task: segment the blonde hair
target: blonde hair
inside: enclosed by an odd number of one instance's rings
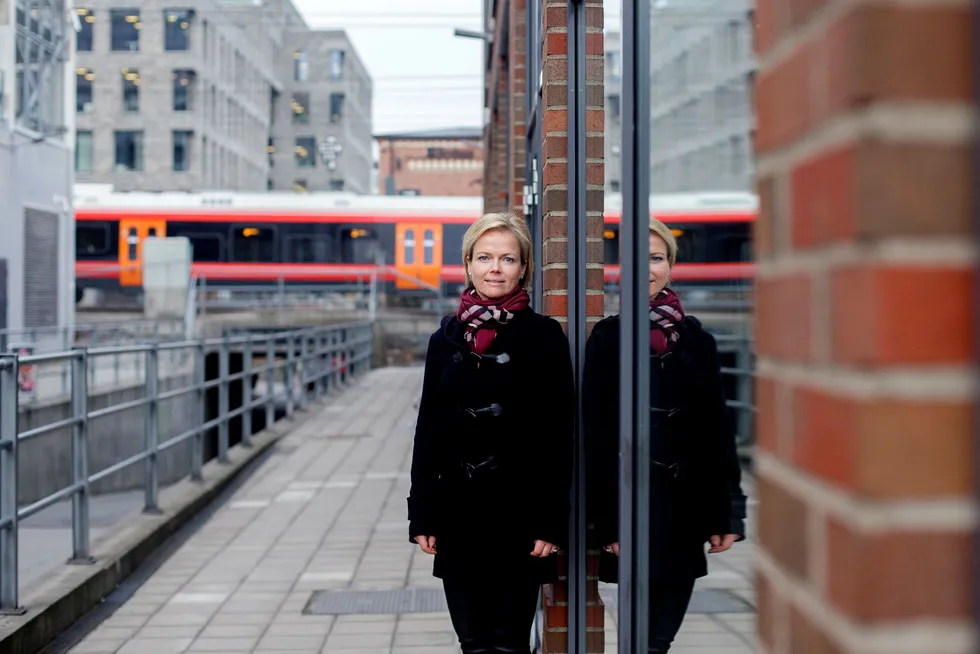
[[[516,236],[519,246],[522,265],[526,266],[520,285],[527,291],[530,286],[533,268],[532,253],[532,243],[530,233],[524,218],[512,212],[486,213],[471,225],[464,234],[462,244],[462,255],[466,287],[470,287],[474,285],[467,265],[471,260],[476,242],[486,233],[493,230],[502,229],[510,232]]]
[[[661,238],[665,243],[667,247],[667,254],[670,267],[673,267],[676,262],[677,250],[677,242],[675,237],[670,228],[662,222],[654,218],[650,218],[650,232]]]

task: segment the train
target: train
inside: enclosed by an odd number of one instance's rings
[[[77,290],[94,289],[138,292],[142,283],[142,246],[147,238],[180,236],[189,239],[193,255],[191,274],[211,286],[290,284],[343,286],[374,275],[388,293],[410,296],[463,284],[464,276],[461,249],[463,233],[483,212],[482,197],[383,196],[340,193],[146,192],[118,192],[104,185],[77,185],[74,199]],[[679,243],[678,263],[671,277],[677,283],[723,284],[752,278],[751,229],[759,208],[755,194],[715,192],[650,196],[650,214],[670,225]],[[623,204],[620,194],[606,194],[603,233],[606,284],[617,284],[619,277],[619,229]]]

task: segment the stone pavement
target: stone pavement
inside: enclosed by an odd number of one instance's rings
[[[70,651],[79,654],[162,654],[199,652],[315,654],[458,654],[456,639],[441,599],[440,582],[431,577],[431,559],[407,542],[405,511],[416,401],[421,387],[421,368],[377,369],[313,410],[318,414],[280,441],[270,458],[123,606]],[[752,632],[752,613],[689,616],[677,645],[680,653],[744,654],[752,651],[739,635]],[[718,558],[705,584],[733,587],[750,599],[749,547]],[[610,615],[607,652],[615,652],[615,627]],[[388,591],[415,589],[406,599]]]

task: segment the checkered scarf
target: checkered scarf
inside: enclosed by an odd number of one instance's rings
[[[511,292],[500,298],[484,300],[479,297],[474,288],[468,288],[463,291],[456,318],[465,326],[464,338],[474,352],[484,354],[495,337],[497,327],[507,324],[520,311],[530,305],[530,297],[523,288],[517,287]]]
[[[685,317],[678,295],[671,289],[665,288],[650,300],[650,318],[651,322],[650,339],[650,345],[652,353],[662,355],[671,349],[675,343],[679,340],[678,325]]]

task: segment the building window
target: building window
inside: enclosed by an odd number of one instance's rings
[[[314,137],[297,137],[295,147],[295,159],[297,167],[315,167],[316,161],[315,156],[316,146]]]
[[[79,20],[80,28],[76,35],[76,51],[81,52],[88,52],[92,51],[93,41],[93,33],[95,18],[95,14],[91,9],[78,8],[76,11]]]
[[[175,130],[173,133],[173,171],[182,172],[187,172],[190,168],[190,151],[193,132],[184,130]]]
[[[330,190],[335,191],[343,191],[345,187],[345,183],[343,179],[331,179],[329,182],[329,186]]]
[[[142,26],[140,22],[140,11],[136,9],[112,9],[110,13],[111,37],[111,51],[138,51],[140,30]]]
[[[117,172],[134,171],[143,171],[143,131],[115,131],[115,168]]]
[[[329,78],[332,80],[341,80],[343,77],[343,73],[345,53],[343,50],[331,50],[329,53]]]
[[[75,170],[78,172],[93,172],[93,135],[92,131],[80,130],[76,132],[75,155]]]
[[[174,70],[172,74],[173,86],[173,111],[189,111],[192,107],[191,99],[192,89],[192,85],[195,75],[194,71],[190,70]]]
[[[126,68],[122,68],[122,87],[123,109],[127,112],[135,112],[139,111],[140,106],[140,79],[138,70]]]
[[[292,108],[293,116],[292,120],[293,124],[309,124],[309,93],[293,93]]]
[[[621,116],[621,102],[620,95],[616,94],[610,94],[607,99],[610,118],[616,123],[620,122]]]
[[[303,179],[298,179],[293,182],[293,190],[299,193],[304,193],[308,192],[308,184],[307,180]]]
[[[93,109],[93,82],[95,77],[94,72],[87,68],[78,68],[76,71],[76,111],[79,113],[91,113]]]
[[[299,82],[307,82],[309,77],[309,67],[308,58],[306,52],[302,50],[295,50],[293,54],[294,64],[294,81]]]
[[[329,98],[330,106],[330,119],[332,123],[337,123],[341,121],[343,114],[344,101],[345,97],[344,94],[338,93],[331,93]]]
[[[185,51],[190,49],[190,28],[194,10],[186,9],[165,9],[163,13],[164,17],[164,47],[166,51]]]

